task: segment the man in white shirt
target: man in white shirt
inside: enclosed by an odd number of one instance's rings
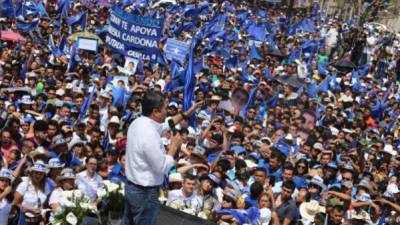
[[[82,193],[92,201],[94,202],[96,200],[97,196],[97,191],[98,189],[104,187],[103,180],[100,175],[98,175],[96,171],[97,167],[97,159],[93,156],[91,156],[86,159],[86,167],[87,169],[83,171],[78,174],[75,182],[77,186]]]
[[[194,207],[192,200],[193,200],[195,196],[195,192],[194,192],[196,185],[196,178],[194,175],[188,174],[187,175],[186,174],[182,183],[182,188],[177,190],[170,191],[168,194],[167,206],[168,206],[179,209],[182,208],[178,206],[184,206],[185,208],[189,208]]]
[[[125,190],[125,210],[122,225],[151,225],[155,224],[159,210],[159,206],[158,197],[159,187],[163,182],[165,177],[175,162],[173,158],[181,144],[181,138],[178,133],[171,138],[170,146],[165,150],[161,137],[162,132],[166,130],[170,127],[172,128],[184,118],[192,114],[201,103],[193,105],[187,112],[178,114],[167,121],[166,120],[168,100],[160,93],[156,92],[147,92],[142,99],[142,117],[137,118],[129,127],[127,136],[126,157],[126,168],[127,184]]]

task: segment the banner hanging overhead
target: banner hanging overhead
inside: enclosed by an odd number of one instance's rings
[[[121,54],[132,57],[154,60],[156,59],[156,55],[159,51],[159,42],[162,36],[163,24],[163,20],[132,14],[124,11],[118,7],[114,6],[110,14],[108,21],[108,26],[105,44]]]

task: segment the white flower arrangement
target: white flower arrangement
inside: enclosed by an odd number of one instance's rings
[[[69,212],[66,216],[66,220],[69,224],[74,225],[76,225],[78,221],[78,219],[74,214],[73,212]]]
[[[191,201],[187,201],[179,200],[178,199],[173,201],[169,204],[170,207],[181,211],[198,217],[203,219],[207,219],[211,212],[205,209],[204,204],[196,204]]]
[[[110,219],[117,219],[122,218],[123,212],[124,212],[125,190],[125,186],[123,183],[117,184],[119,183],[114,183],[108,180],[104,180],[103,182],[104,184],[104,188],[97,190],[97,196],[100,198],[105,199],[106,206],[105,207],[111,216],[112,218]]]
[[[63,191],[62,195],[63,195],[65,199],[62,204],[60,209],[54,211],[54,219],[50,224],[57,225],[61,225],[68,224],[73,225],[82,224],[83,218],[89,214],[93,214],[98,216],[98,211],[96,206],[89,199],[84,196],[80,190],[74,190],[70,191]]]

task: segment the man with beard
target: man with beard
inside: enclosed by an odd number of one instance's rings
[[[8,161],[8,158],[11,152],[14,151],[18,150],[17,146],[14,144],[12,139],[10,130],[6,129],[4,129],[1,133],[1,152],[6,160]]]
[[[324,181],[325,185],[329,185],[327,186],[334,184],[338,182],[336,178],[337,174],[337,170],[338,170],[336,163],[334,161],[330,161],[326,166],[324,172]]]
[[[34,127],[34,133],[32,137],[31,137],[26,138],[33,141],[35,149],[36,148],[40,146],[41,146],[47,150],[49,150],[50,144],[49,140],[48,139],[48,125],[46,121],[42,120],[39,120],[35,122]]]
[[[66,167],[71,167],[76,166],[79,164],[79,160],[74,154],[72,151],[69,151],[68,144],[69,141],[70,143],[70,138],[66,138],[61,135],[58,135],[53,138],[52,146],[51,144],[50,158],[59,158],[60,161],[63,165],[64,163]]]
[[[292,198],[292,195],[295,189],[295,185],[293,181],[285,181],[282,185],[282,189],[281,193],[277,198],[275,202],[276,208],[276,213],[279,219],[281,225],[292,225],[296,224],[297,218],[298,216],[297,211],[297,207],[295,202]]]

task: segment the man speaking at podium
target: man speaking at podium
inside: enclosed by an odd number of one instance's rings
[[[170,130],[175,131],[175,125],[185,118],[192,114],[200,103],[194,105],[186,112],[178,114],[171,118],[166,120],[168,100],[161,94],[157,92],[147,92],[144,96],[142,102],[142,116],[133,121],[129,127],[127,135],[126,158],[126,169],[127,183],[125,187],[125,208],[122,225],[155,225],[159,211],[159,203],[158,199],[159,189],[170,169],[175,164],[174,157],[181,144],[181,136],[177,133],[172,136],[170,145],[165,150],[161,137],[163,131]]]

